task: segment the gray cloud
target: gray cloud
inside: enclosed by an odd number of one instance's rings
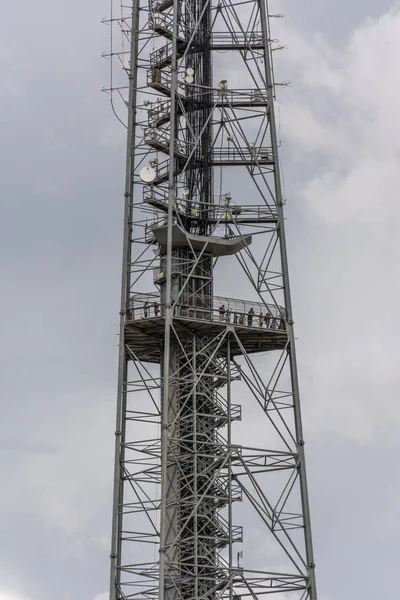
[[[1,115],[1,209],[0,264],[3,276],[1,371],[2,407],[8,418],[0,425],[1,467],[5,484],[0,502],[2,546],[0,553],[0,600],[48,600],[56,593],[60,600],[101,600],[107,587],[116,368],[124,150],[124,133],[113,120],[106,98],[99,91],[108,78],[107,65],[99,57],[108,44],[106,28],[99,21],[108,11],[108,3],[74,1],[55,5],[48,0],[33,3],[23,2],[5,7],[0,32]],[[308,0],[299,9],[283,1],[275,5],[288,19],[273,24],[289,50],[276,62],[280,80],[292,79],[291,90],[280,89],[283,151],[288,202],[287,213],[303,399],[320,598],[331,600],[393,596],[390,575],[396,567],[398,524],[396,509],[400,486],[396,456],[400,412],[397,400],[398,329],[396,317],[399,295],[395,266],[398,253],[398,152],[396,68],[400,53],[398,12],[394,11],[377,20],[391,3],[320,3]]]

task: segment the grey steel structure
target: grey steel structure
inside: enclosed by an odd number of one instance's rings
[[[118,117],[118,99],[127,113],[127,150],[114,493],[110,599],[210,600],[271,597],[317,600],[316,590],[285,236],[274,105],[273,50],[267,0],[149,0],[125,0],[108,21],[114,34],[109,56],[114,72],[109,92]],[[121,35],[122,44],[115,47],[116,31]]]

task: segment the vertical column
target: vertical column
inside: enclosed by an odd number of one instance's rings
[[[293,319],[285,229],[283,209],[283,198],[279,160],[279,149],[275,116],[274,93],[274,84],[272,72],[272,60],[269,35],[269,17],[267,7],[267,0],[258,0],[260,8],[261,23],[264,42],[264,61],[269,107],[269,116],[271,136],[272,152],[274,159],[274,177],[277,211],[279,222],[279,231],[280,252],[284,289],[284,293],[289,341],[288,347],[293,398],[297,449],[299,462],[298,470],[300,479],[300,491],[304,522],[304,532],[308,574],[309,578],[309,586],[310,600],[317,600],[317,596],[311,527],[311,523],[306,470],[300,401],[297,363],[293,325]]]
[[[122,532],[124,488],[123,473],[125,434],[126,402],[126,387],[128,364],[125,347],[125,318],[130,296],[130,266],[132,249],[131,245],[133,212],[133,175],[135,167],[135,152],[137,101],[139,26],[139,6],[140,0],[133,0],[131,25],[132,29],[129,80],[129,94],[126,159],[126,172],[124,202],[124,222],[122,268],[119,343],[119,353],[117,395],[117,406],[115,440],[114,476],[113,499],[110,580],[110,600],[116,600],[119,596],[120,577],[121,573],[120,569],[122,558]]]

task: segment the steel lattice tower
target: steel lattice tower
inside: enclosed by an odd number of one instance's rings
[[[108,22],[114,34],[109,58],[112,66],[111,96],[114,111],[118,114],[118,99],[127,113],[127,148],[117,415],[111,565],[111,599],[209,600],[271,597],[317,600],[316,590],[283,212],[283,204],[274,109],[273,41],[270,35],[267,0],[148,0],[125,0]],[[120,32],[122,44],[115,48],[116,30]]]

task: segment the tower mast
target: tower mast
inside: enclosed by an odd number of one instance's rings
[[[110,90],[114,110],[119,116],[118,99],[127,113],[127,147],[117,412],[111,560],[110,599],[211,600],[257,598],[266,595],[287,600],[317,600],[287,257],[275,119],[272,51],[267,0],[131,0],[120,5],[110,20],[114,41],[109,55],[113,74]],[[122,36],[123,44],[115,48],[116,31]]]

